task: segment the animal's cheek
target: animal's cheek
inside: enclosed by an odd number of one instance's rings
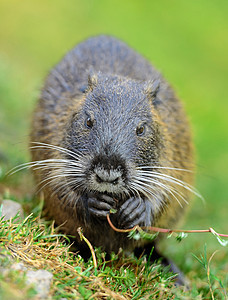
[[[148,213],[147,206],[145,200],[142,199],[138,197],[134,197],[130,198],[126,201],[123,204],[120,208],[118,214],[118,226],[121,228],[131,228],[135,226],[136,225],[142,226],[149,225],[147,221],[148,219]]]

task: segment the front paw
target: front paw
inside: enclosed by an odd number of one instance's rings
[[[114,199],[106,195],[100,195],[97,197],[93,197],[93,196],[88,198],[88,206],[89,214],[95,217],[95,218],[104,219],[108,216],[106,215],[109,214],[110,210],[115,208],[116,207],[116,203]]]
[[[147,211],[147,206],[145,200],[142,199],[138,197],[133,197],[131,198],[130,198],[126,201],[123,204],[120,208],[118,215],[118,225],[122,228],[131,228],[135,226],[136,225],[143,226],[147,224],[149,216],[148,215],[149,211]]]

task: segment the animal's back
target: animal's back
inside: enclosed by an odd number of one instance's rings
[[[68,93],[73,97],[80,96],[83,89],[87,86],[88,80],[88,74],[92,71],[100,71],[109,74],[114,74],[138,80],[152,80],[160,76],[159,72],[154,69],[149,62],[136,52],[121,41],[111,36],[100,36],[96,37],[93,37],[81,43],[71,50],[63,59],[52,71],[48,77],[45,86],[50,93],[50,98],[44,87],[42,98],[53,101],[53,94],[56,99],[61,99],[61,97],[64,93]]]

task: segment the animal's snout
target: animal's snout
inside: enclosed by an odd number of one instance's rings
[[[120,157],[116,155],[110,156],[102,155],[98,155],[92,160],[91,167],[88,173],[88,179],[87,183],[88,183],[90,189],[103,193],[122,194],[126,187],[127,175],[126,177],[127,172],[126,167],[124,161]]]
[[[118,184],[122,176],[122,172],[121,172],[117,170],[112,170],[108,171],[102,168],[97,168],[93,171],[95,171],[96,176],[95,178],[98,184],[99,183],[101,184],[104,183],[116,185]]]

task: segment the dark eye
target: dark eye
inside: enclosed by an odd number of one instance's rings
[[[85,120],[85,124],[87,128],[91,129],[93,126],[94,121],[89,117]]]
[[[144,125],[139,125],[136,129],[136,133],[138,136],[142,136],[145,132],[145,125],[143,124]]]

